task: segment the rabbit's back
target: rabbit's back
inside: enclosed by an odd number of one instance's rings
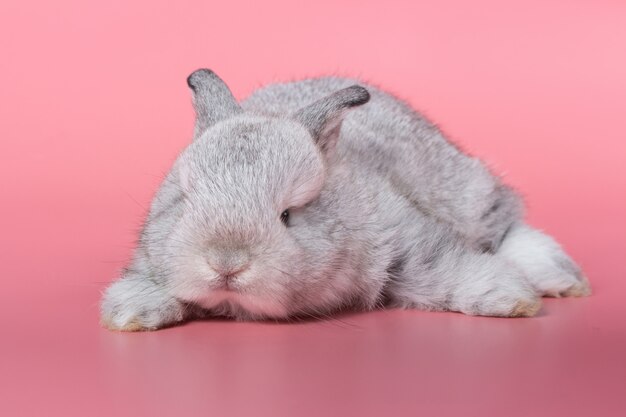
[[[256,91],[241,104],[247,110],[267,114],[287,114],[292,112],[343,88],[356,84],[366,87],[370,93],[371,99],[367,104],[351,111],[347,114],[342,125],[338,151],[343,156],[361,169],[373,171],[386,177],[398,177],[393,183],[401,183],[400,177],[405,177],[412,184],[417,186],[421,183],[431,189],[441,189],[437,183],[437,176],[428,175],[428,185],[425,181],[424,174],[453,170],[463,172],[465,177],[475,171],[480,175],[484,174],[482,167],[476,167],[476,163],[471,160],[446,139],[436,126],[404,102],[389,93],[367,83],[355,79],[335,77],[323,77],[285,83],[271,84]],[[444,180],[449,187],[451,175]]]
[[[256,91],[241,104],[247,110],[267,114],[288,114],[336,91],[357,84],[366,87],[370,93],[371,98],[368,104],[352,111],[347,114],[342,126],[340,143],[354,149],[362,148],[366,153],[381,145],[387,147],[394,142],[428,140],[438,132],[435,126],[401,100],[374,86],[356,79],[333,77],[323,77],[285,83],[271,84]],[[347,147],[343,146],[345,152]]]

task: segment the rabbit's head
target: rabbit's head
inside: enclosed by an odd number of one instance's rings
[[[339,91],[292,113],[279,116],[266,116],[244,112],[222,80],[209,70],[197,70],[188,79],[196,112],[194,140],[178,159],[173,169],[171,179],[181,191],[178,205],[184,207],[160,244],[170,286],[177,297],[227,315],[250,318],[283,318],[305,310],[313,310],[339,303],[347,284],[331,280],[337,279],[337,250],[332,233],[333,218],[315,215],[315,204],[324,187],[329,164],[332,160],[343,115],[349,108],[366,103],[370,99],[367,90],[357,85]]]

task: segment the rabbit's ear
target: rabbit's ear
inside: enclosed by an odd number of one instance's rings
[[[194,140],[198,138],[207,128],[219,121],[231,117],[243,111],[225,83],[212,71],[208,69],[200,69],[193,72],[187,79],[187,83],[192,91],[193,103],[196,113],[196,120],[194,132]]]
[[[338,91],[323,98],[297,111],[294,115],[295,119],[301,123],[307,128],[322,151],[326,154],[333,151],[337,141],[342,121],[346,111],[353,107],[365,104],[369,101],[370,95],[366,89],[358,85],[354,85]]]

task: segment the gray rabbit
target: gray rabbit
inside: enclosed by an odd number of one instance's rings
[[[239,105],[223,81],[210,70],[201,69],[188,76],[196,114],[194,141],[181,153],[155,196],[130,265],[104,293],[101,308],[102,324],[111,330],[153,330],[200,316],[214,315],[246,320],[325,316],[340,310],[369,310],[382,306],[458,312],[474,315],[513,317],[535,315],[540,307],[540,296],[581,296],[590,294],[590,287],[578,267],[552,238],[524,223],[522,199],[478,160],[465,154],[450,143],[434,125],[399,100],[377,88],[348,79],[331,77],[265,86]]]

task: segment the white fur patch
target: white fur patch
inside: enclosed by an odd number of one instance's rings
[[[520,225],[513,228],[505,238],[498,252],[520,267],[524,272],[535,289],[542,295],[554,296],[571,295],[587,295],[589,288],[577,265],[573,262],[556,241],[543,233],[526,225]]]

